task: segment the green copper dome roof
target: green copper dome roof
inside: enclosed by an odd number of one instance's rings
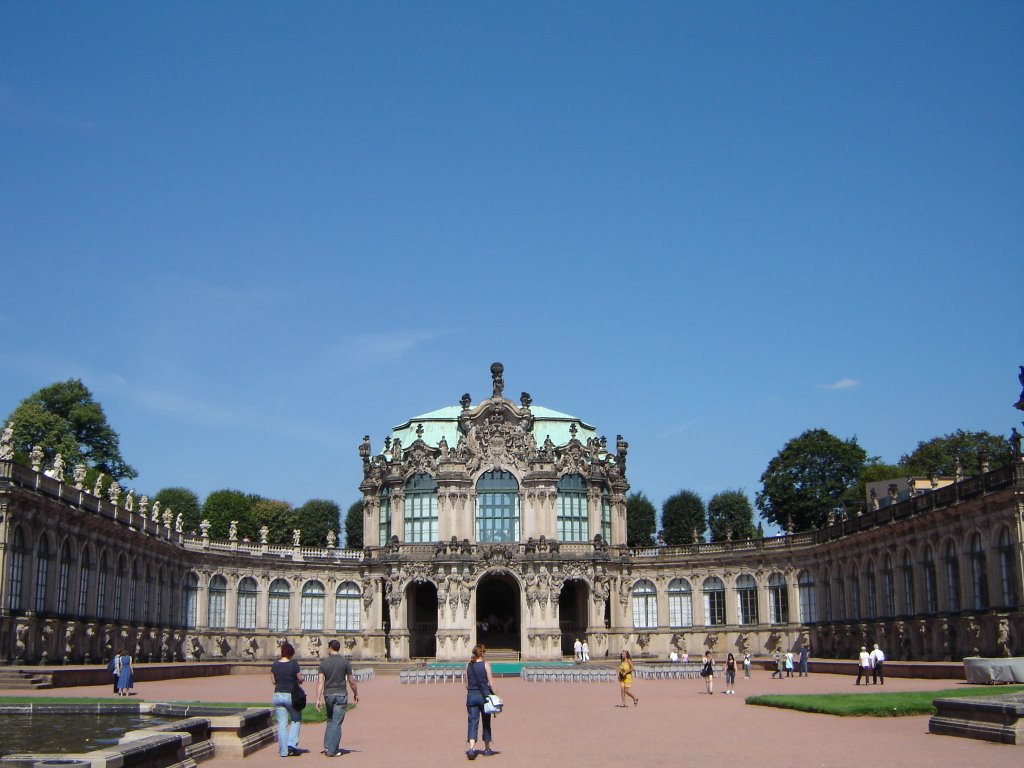
[[[459,440],[458,421],[463,411],[462,406],[454,405],[444,407],[413,418],[393,428],[391,437],[400,439],[403,447],[407,447],[417,440],[417,427],[422,426],[422,439],[427,446],[437,447],[443,435],[450,447],[454,448]],[[556,446],[566,445],[572,438],[570,428],[574,423],[577,428],[577,438],[585,444],[588,438],[596,437],[596,431],[594,427],[573,416],[540,406],[532,405],[529,410],[534,415],[533,434],[539,446],[549,436]]]

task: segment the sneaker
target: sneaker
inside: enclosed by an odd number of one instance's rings
[[[484,750],[482,754],[485,756],[493,756],[495,753],[492,749],[488,748]]]
[[[477,753],[475,749],[470,749],[466,751],[466,755],[469,760],[475,760],[477,756]]]

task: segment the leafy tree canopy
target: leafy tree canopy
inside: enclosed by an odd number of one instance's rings
[[[641,492],[628,494],[626,503],[627,509],[626,519],[627,525],[627,546],[634,547],[651,546],[656,524],[656,510],[652,502]]]
[[[345,519],[345,547],[352,549],[362,549],[364,544],[364,502],[361,500],[354,503],[348,508]]]
[[[183,531],[190,532],[198,530],[202,517],[201,507],[197,494],[191,490],[183,487],[172,487],[161,489],[154,497],[154,501],[159,501],[163,509],[171,508],[175,515],[182,513]]]
[[[211,492],[203,503],[203,517],[210,522],[209,535],[213,538],[227,539],[231,520],[237,520],[240,539],[243,535],[258,536],[259,525],[255,525],[252,514],[253,507],[261,497],[235,490],[225,489]]]
[[[78,463],[84,463],[120,481],[135,478],[138,472],[125,462],[120,452],[118,435],[107,422],[102,406],[94,400],[91,393],[80,380],[70,379],[41,389],[24,400],[8,417],[7,421],[14,421],[14,440],[15,456],[19,462],[27,464],[29,453],[36,444],[42,448],[47,465],[51,464],[56,454],[60,453],[69,471]]]
[[[339,531],[340,508],[335,501],[321,499],[313,499],[308,501],[294,511],[296,526],[302,529],[302,543],[311,546],[327,546],[328,531],[332,531],[337,535]]]
[[[757,494],[756,503],[764,518],[785,529],[791,520],[794,530],[806,530],[823,526],[830,510],[848,504],[857,503],[856,490],[861,473],[867,461],[867,454],[854,437],[847,440],[841,440],[823,429],[812,429],[789,441],[771,461],[761,477],[763,490]]]
[[[712,497],[707,506],[708,522],[712,541],[722,541],[727,539],[729,533],[733,539],[749,539],[755,537],[754,515],[752,506],[746,493],[741,490],[726,490]]]
[[[696,492],[689,490],[683,490],[671,496],[663,502],[661,523],[665,543],[671,546],[677,546],[693,542],[695,535],[702,540],[707,527],[705,504]]]
[[[239,521],[238,532],[239,537],[247,536],[252,541],[259,541],[259,530],[265,525],[268,529],[268,544],[289,545],[293,543],[293,530],[299,526],[294,510],[289,502],[278,500],[259,498],[252,504],[248,519]],[[309,546],[316,545],[303,530],[302,542]]]
[[[955,477],[957,457],[961,462],[963,474],[970,477],[981,473],[982,458],[987,456],[992,470],[1009,464],[1013,461],[1009,443],[1006,438],[983,431],[973,432],[961,430],[919,443],[914,451],[901,457],[900,462],[904,475],[926,477],[934,473],[940,476]]]

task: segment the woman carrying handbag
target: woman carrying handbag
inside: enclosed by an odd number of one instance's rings
[[[477,644],[472,650],[472,657],[466,668],[466,673],[468,728],[466,756],[471,760],[476,759],[478,753],[475,748],[479,724],[482,718],[482,735],[485,748],[482,753],[487,757],[495,754],[491,748],[491,714],[485,711],[485,698],[495,692],[490,682],[493,678],[490,666],[484,659],[486,650],[484,644]]]

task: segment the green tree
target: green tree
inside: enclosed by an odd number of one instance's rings
[[[154,497],[154,501],[159,501],[163,509],[171,508],[175,515],[182,513],[182,523],[183,531],[188,532],[198,530],[202,517],[201,507],[197,494],[191,490],[183,487],[172,487],[161,489]]]
[[[661,524],[665,543],[671,546],[678,546],[690,543],[694,540],[694,531],[701,540],[707,528],[705,504],[696,492],[689,490],[683,490],[671,496],[663,502]]]
[[[337,535],[339,531],[339,524],[340,508],[335,501],[320,499],[313,499],[306,502],[294,511],[297,524],[302,530],[302,541],[312,546],[326,546],[328,531],[332,531]]]
[[[755,532],[753,508],[746,493],[741,490],[727,490],[717,494],[710,499],[707,505],[708,521],[712,541],[722,541],[728,539],[727,532],[731,532],[731,537],[737,540],[754,538]]]
[[[900,460],[905,475],[926,477],[934,473],[940,476],[954,477],[956,473],[956,462],[959,457],[964,476],[973,476],[981,473],[982,458],[987,456],[992,470],[1012,463],[1009,441],[1006,438],[983,431],[973,432],[961,430],[920,443],[912,453],[902,456]]]
[[[203,517],[211,523],[209,533],[212,538],[227,538],[231,520],[237,520],[240,539],[244,535],[257,536],[259,525],[253,525],[252,509],[256,502],[260,500],[258,496],[231,489],[222,489],[209,494],[203,504]]]
[[[259,498],[253,503],[248,520],[239,520],[239,537],[247,536],[254,541],[258,540],[260,528],[265,525],[268,529],[268,543],[278,545],[289,545],[293,543],[293,529],[300,527],[291,504],[287,501]],[[311,546],[316,544],[303,529],[302,536],[302,543]]]
[[[643,547],[652,545],[655,531],[656,519],[656,510],[652,502],[641,492],[628,494],[626,502],[626,518],[627,530],[626,534],[627,546],[632,547]]]
[[[854,502],[858,480],[867,460],[867,454],[854,437],[847,440],[841,440],[822,428],[808,431],[789,441],[771,461],[761,477],[763,490],[757,494],[756,503],[765,519],[785,529],[791,521],[795,530],[806,530],[823,526],[830,510]]]
[[[352,549],[362,549],[364,544],[364,502],[360,500],[351,504],[348,509],[345,518],[345,547]]]
[[[27,464],[29,452],[38,444],[44,452],[46,464],[50,464],[57,453],[61,454],[69,470],[77,463],[84,463],[120,481],[135,478],[138,472],[125,462],[120,452],[118,435],[109,425],[101,405],[94,400],[92,394],[79,379],[70,379],[41,389],[24,400],[8,417],[7,421],[13,421],[15,457],[21,463]]]

